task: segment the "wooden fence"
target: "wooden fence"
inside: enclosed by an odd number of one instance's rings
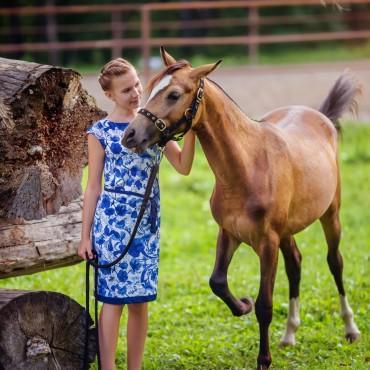
[[[333,5],[326,5],[329,10],[326,14],[316,15],[262,16],[262,9],[278,7],[306,6],[310,8],[324,6],[320,0],[269,0],[205,1],[162,3],[152,3],[141,5],[126,4],[116,5],[98,5],[54,6],[54,0],[48,0],[48,6],[0,8],[0,16],[19,17],[42,16],[45,21],[43,25],[23,27],[0,27],[0,35],[8,35],[17,33],[18,43],[0,43],[0,53],[45,51],[49,53],[49,63],[59,64],[59,51],[64,50],[107,48],[112,50],[112,57],[121,56],[123,48],[136,48],[141,49],[144,73],[148,71],[151,48],[161,46],[244,45],[248,48],[249,60],[253,63],[257,63],[259,46],[264,44],[340,40],[370,39],[370,6],[367,11],[355,12],[350,11],[353,4],[363,4],[370,5],[370,0],[349,0],[340,2],[344,10],[339,9]],[[242,15],[225,18],[212,18],[171,21],[153,21],[153,14],[160,12],[203,10],[219,9],[239,9]],[[307,32],[303,33],[299,32],[280,34],[260,32],[261,27],[265,26],[301,24],[316,24],[334,21],[339,26],[337,31]],[[223,29],[231,25],[245,27],[245,33],[240,35],[193,37],[165,37],[166,32],[173,30],[191,30],[196,28],[211,29]],[[110,17],[110,22],[89,24],[71,24],[60,22],[61,18],[86,13],[105,14]],[[96,40],[81,40],[81,35],[91,31],[110,32],[110,37]],[[349,21],[364,22],[365,26],[355,30],[349,30],[343,26],[344,20]],[[25,36],[44,34],[46,41],[36,42],[22,42]],[[125,15],[129,12],[137,13],[137,21],[125,22]],[[60,41],[60,33],[67,33],[73,41]],[[137,31],[138,37],[123,37],[128,31]],[[160,38],[153,35],[160,33]]]

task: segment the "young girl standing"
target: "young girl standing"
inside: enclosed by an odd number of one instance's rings
[[[96,251],[99,263],[106,264],[118,257],[128,241],[139,211],[151,169],[160,156],[159,146],[155,145],[142,154],[135,153],[122,146],[120,140],[129,122],[135,118],[139,107],[142,93],[142,87],[134,67],[127,61],[119,57],[106,64],[101,71],[99,82],[107,97],[114,102],[114,107],[107,117],[94,123],[88,130],[88,180],[84,197],[81,240],[77,254],[86,260],[86,254],[92,259],[92,248]],[[128,305],[127,338],[127,370],[140,370],[148,324],[148,310],[147,303],[156,299],[157,289],[159,249],[159,186],[157,178],[151,193],[151,197],[135,238],[126,256],[116,265],[110,268],[98,269],[98,284],[97,299],[103,303],[99,319],[99,338],[102,370],[115,370],[115,358],[121,313],[124,305]],[[195,134],[190,130],[185,136],[182,151],[175,141],[167,142],[164,153],[168,160],[179,173],[186,175],[190,172],[194,156]],[[102,189],[102,177],[104,177],[104,189]]]

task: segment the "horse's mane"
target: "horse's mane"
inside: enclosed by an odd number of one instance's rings
[[[207,77],[207,80],[211,82],[213,84],[227,96],[241,111],[245,114],[245,113],[235,100],[217,83],[213,80],[211,80],[211,79]]]
[[[247,118],[251,119],[256,122],[263,122],[263,120],[255,119],[249,117],[239,105],[222,87],[219,84],[207,77],[207,80],[213,84],[220,90],[221,90],[226,97],[229,98],[230,101],[235,104],[235,105]]]
[[[175,63],[168,66],[162,71],[153,77],[148,83],[145,89],[149,92],[153,89],[154,85],[158,82],[166,75],[170,75],[174,73],[174,72],[187,66],[191,66],[189,62],[185,60],[180,60]]]

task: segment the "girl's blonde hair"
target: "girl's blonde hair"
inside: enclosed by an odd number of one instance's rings
[[[98,81],[104,91],[110,90],[112,78],[122,75],[126,73],[130,70],[136,71],[134,66],[126,60],[122,58],[116,58],[105,64],[101,70],[100,77],[99,75]]]

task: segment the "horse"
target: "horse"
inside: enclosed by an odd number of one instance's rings
[[[303,106],[289,106],[276,109],[266,114],[258,121],[249,118],[217,83],[206,77],[218,67],[219,62],[192,68],[188,62],[175,59],[162,47],[161,54],[165,68],[150,81],[148,87],[151,92],[145,106],[127,128],[121,140],[123,145],[139,153],[162,140],[166,131],[165,141],[190,128],[196,133],[209,165],[215,176],[215,183],[210,202],[212,214],[219,227],[215,265],[209,281],[212,291],[223,300],[235,316],[248,314],[254,306],[259,326],[260,338],[256,369],[269,369],[271,362],[269,343],[269,326],[272,320],[273,293],[279,249],[283,254],[289,285],[289,306],[286,328],[281,340],[281,345],[295,345],[295,331],[300,324],[299,309],[299,288],[301,272],[301,254],[293,236],[319,218],[325,235],[328,248],[327,261],[339,293],[342,317],[345,327],[345,337],[352,343],[360,334],[345,292],[342,276],[343,262],[339,247],[341,228],[339,219],[340,199],[340,181],[338,161],[338,140],[340,129],[339,119],[346,110],[356,111],[356,96],[360,91],[360,86],[348,72],[343,73],[335,83],[319,110]],[[228,267],[236,250],[242,242],[251,246],[260,259],[260,286],[255,305],[250,298],[236,298],[229,289],[227,278]]]

